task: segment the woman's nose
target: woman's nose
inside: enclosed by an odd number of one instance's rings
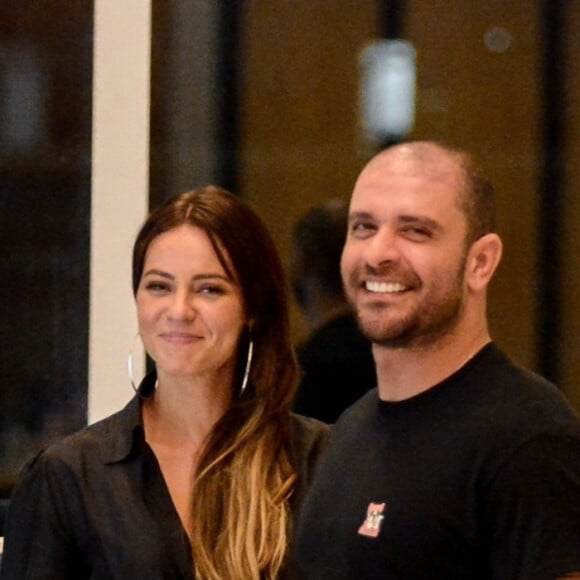
[[[188,292],[176,292],[174,295],[168,310],[168,315],[171,319],[178,320],[192,320],[195,315],[195,310],[192,297]]]

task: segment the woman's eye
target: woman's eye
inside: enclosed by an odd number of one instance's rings
[[[146,284],[145,288],[149,291],[153,293],[160,293],[168,291],[170,289],[168,284],[163,282],[151,281]]]
[[[212,285],[204,285],[198,289],[199,294],[212,295],[221,295],[224,293],[224,289],[220,286]]]

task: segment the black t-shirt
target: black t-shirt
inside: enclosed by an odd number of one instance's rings
[[[335,427],[331,446],[323,459],[304,506],[297,533],[297,559],[305,580],[313,579],[488,580],[550,580],[580,569],[580,429],[576,416],[555,387],[539,377],[516,367],[493,345],[488,345],[464,367],[440,384],[415,397],[395,404],[380,401],[374,389],[345,413]]]

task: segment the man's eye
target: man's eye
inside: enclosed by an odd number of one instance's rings
[[[421,227],[407,227],[404,231],[407,236],[412,239],[422,240],[423,239],[427,239],[432,237],[431,231],[425,228]]]
[[[355,235],[364,235],[375,230],[374,224],[367,222],[354,222],[351,226],[350,231]]]

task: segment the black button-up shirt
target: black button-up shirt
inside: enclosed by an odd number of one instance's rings
[[[155,456],[144,437],[139,398],[135,397],[123,410],[67,438],[39,454],[24,470],[11,499],[6,526],[6,536],[0,576],[2,580],[43,579],[117,579],[121,580],[164,579],[193,579],[193,564],[189,540],[173,504]],[[295,457],[300,479],[291,505],[296,508],[301,500],[315,463],[325,444],[327,429],[325,425],[303,417],[293,416]]]

